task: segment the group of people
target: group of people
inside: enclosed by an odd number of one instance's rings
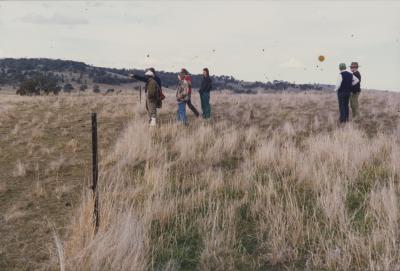
[[[350,66],[350,71],[348,71],[345,63],[339,63],[339,69],[340,71],[335,89],[337,91],[339,107],[339,123],[345,123],[349,121],[349,102],[352,110],[352,115],[353,119],[359,116],[358,108],[359,110],[358,100],[361,90],[361,75],[358,70],[359,66],[357,62],[352,62]]]
[[[144,76],[133,74],[129,76],[140,81],[145,82],[146,106],[149,116],[149,122],[150,126],[156,126],[157,120],[157,108],[161,108],[162,102],[165,98],[165,96],[162,90],[162,86],[161,79],[158,77],[154,68],[150,68],[146,71]],[[178,84],[176,94],[176,98],[178,107],[177,114],[177,121],[185,125],[188,125],[188,120],[186,114],[186,105],[193,113],[197,118],[201,115],[191,101],[192,91],[192,79],[190,73],[185,69],[183,67],[178,75]],[[212,82],[208,68],[203,68],[203,76],[199,91],[202,111],[202,116],[205,120],[211,118],[210,93],[212,86]]]
[[[361,90],[361,75],[358,70],[359,66],[357,62],[352,62],[350,66],[349,72],[345,63],[339,63],[339,69],[340,71],[335,89],[338,95],[339,111],[339,123],[345,123],[349,121],[349,103],[351,107],[353,119],[359,116],[358,100]],[[161,108],[165,96],[162,90],[162,86],[161,79],[158,77],[154,68],[150,68],[145,72],[145,76],[141,76],[131,73],[131,77],[146,83],[145,87],[146,99],[146,108],[148,112],[150,126],[156,126],[157,120],[157,108]],[[189,108],[197,118],[201,115],[191,101],[192,93],[192,79],[190,74],[187,70],[183,68],[178,75],[178,84],[176,93],[177,107],[177,121],[187,126],[188,122],[186,112],[186,107],[190,107]],[[212,81],[210,77],[208,68],[203,68],[203,76],[199,91],[203,118],[208,119],[211,117],[210,92],[212,88]]]

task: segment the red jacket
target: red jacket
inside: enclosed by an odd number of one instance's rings
[[[186,75],[185,78],[185,79],[189,84],[189,89],[188,94],[191,95],[192,91],[192,79],[190,75]]]

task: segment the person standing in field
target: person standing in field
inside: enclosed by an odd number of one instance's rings
[[[157,108],[161,108],[162,106],[162,100],[166,99],[165,98],[165,96],[162,90],[162,85],[161,80],[157,75],[155,69],[152,67],[147,70],[150,71],[154,74],[154,79],[157,83],[158,87],[159,94],[158,92],[159,98],[159,100],[157,104]],[[148,77],[135,74],[130,74],[129,76],[139,81],[144,82],[146,83],[145,88],[145,93],[147,88]],[[146,109],[148,109],[147,106],[146,104]]]
[[[146,83],[145,87],[146,101],[146,108],[148,112],[149,118],[149,123],[151,127],[152,127],[156,126],[157,108],[158,106],[159,108],[160,100],[160,88],[158,83],[155,78],[155,75],[153,71],[149,69],[145,72],[145,76],[144,77],[136,75],[131,74],[130,76],[141,81],[147,82]]]
[[[358,78],[350,72],[346,70],[346,63],[340,63],[339,66],[340,73],[339,74],[336,85],[335,90],[337,92],[338,98],[340,118],[339,119],[340,123],[344,123],[348,122],[349,118],[349,101],[351,93],[353,86],[359,82]]]
[[[361,90],[361,84],[360,86],[361,80],[361,75],[359,71],[358,70],[359,66],[357,62],[352,62],[350,66],[350,68],[353,74],[359,81],[359,82],[352,87],[352,89],[350,99],[350,103],[352,111],[352,114],[353,118],[357,118],[359,115],[359,105],[358,100]]]
[[[196,117],[199,117],[200,114],[199,113],[195,106],[191,103],[192,85],[192,79],[188,71],[184,68],[181,69],[181,74],[183,74],[189,86],[189,91],[187,105],[191,111],[195,114]]]
[[[176,97],[178,105],[177,117],[177,121],[183,123],[184,125],[188,125],[188,123],[186,113],[186,105],[190,98],[189,93],[189,83],[186,76],[187,75],[182,72],[178,75],[178,87],[176,93]]]
[[[162,108],[162,100],[166,98],[162,91],[160,78],[156,74],[154,68],[150,68],[145,72],[145,76],[142,76],[134,74],[130,74],[129,76],[135,79],[147,83],[145,84],[146,104],[146,109],[149,115],[149,120],[150,126],[156,126],[156,114],[157,108]]]
[[[202,113],[203,118],[208,120],[211,116],[210,96],[210,92],[212,88],[212,81],[210,77],[208,68],[204,68],[203,71],[203,77],[199,91],[201,103]]]

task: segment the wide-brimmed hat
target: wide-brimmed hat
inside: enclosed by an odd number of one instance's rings
[[[150,70],[147,70],[145,74],[145,76],[147,76],[154,77],[154,73]]]
[[[352,62],[350,66],[350,68],[358,68],[359,66],[358,62]]]

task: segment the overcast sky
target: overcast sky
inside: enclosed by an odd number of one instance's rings
[[[153,66],[158,70],[177,71],[183,66],[193,73],[200,73],[203,67],[209,67],[211,73],[231,75],[239,79],[255,81],[269,81],[280,79],[298,83],[316,82],[335,84],[339,62],[359,61],[363,78],[363,87],[379,89],[400,90],[400,1],[346,1],[342,2],[332,1],[280,1],[236,2],[228,1],[216,2],[212,1],[202,2],[187,1],[183,2],[162,1],[132,2],[0,2],[0,57],[42,57],[78,60],[94,65],[123,68],[142,68]],[[324,55],[327,59],[322,63],[318,61],[318,55]]]

